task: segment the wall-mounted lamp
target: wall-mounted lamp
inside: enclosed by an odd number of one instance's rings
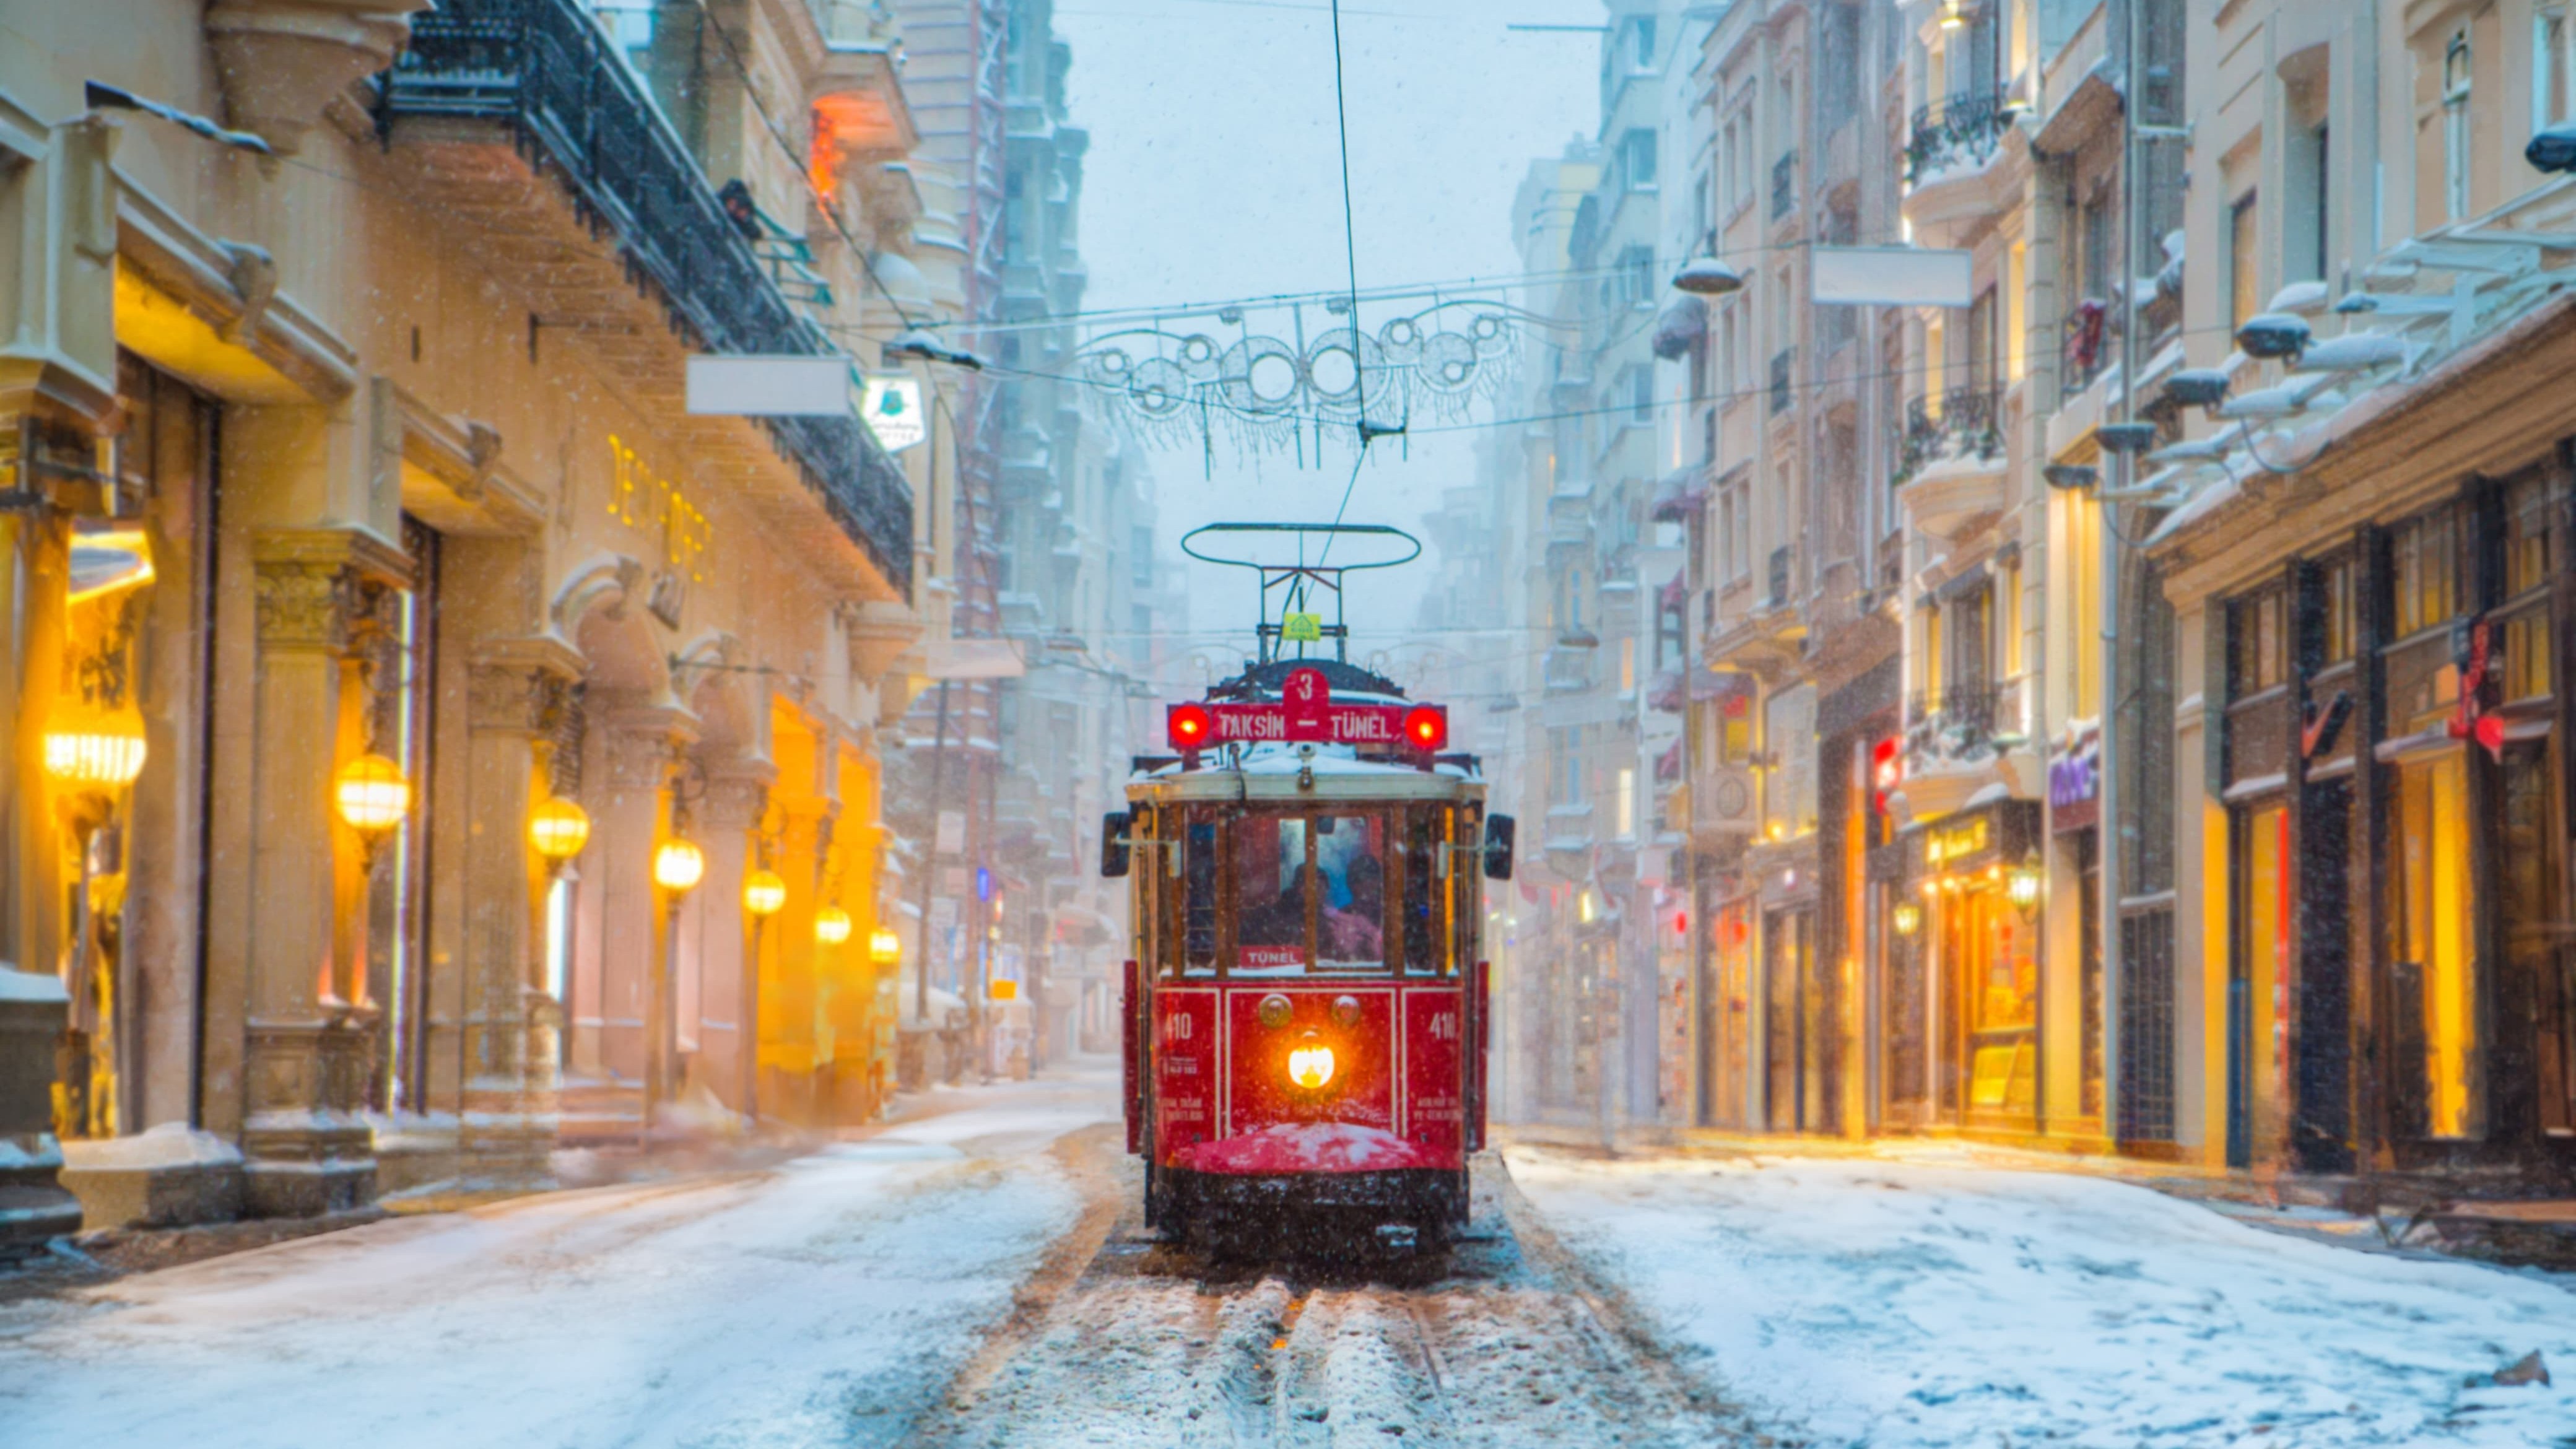
[[[825,906],[817,911],[814,924],[815,935],[818,943],[829,946],[837,946],[847,941],[853,932],[853,922],[847,911],[837,906]]]
[[[786,881],[776,872],[763,868],[756,868],[745,875],[742,892],[744,910],[757,919],[764,919],[777,913],[784,905],[787,894]]]
[[[587,813],[578,803],[560,796],[552,796],[532,808],[527,829],[530,847],[551,866],[572,859],[585,847],[591,828]]]
[[[97,731],[48,732],[43,738],[44,772],[56,782],[69,785],[114,788],[131,784],[140,774],[148,756],[146,740],[139,734]]]
[[[653,876],[657,885],[674,895],[683,894],[696,887],[703,878],[705,863],[703,852],[695,843],[682,836],[664,841],[657,849],[653,861]]]
[[[1911,937],[1917,933],[1922,923],[1922,908],[1911,900],[1898,902],[1891,910],[1891,924],[1896,934],[1901,937]]]
[[[2026,912],[2036,907],[2040,900],[2044,881],[2043,867],[2035,853],[2028,856],[2008,873],[2005,883],[2007,896],[2014,906]]]
[[[342,766],[335,777],[334,800],[337,812],[345,824],[364,835],[378,836],[398,826],[407,815],[412,790],[400,766],[390,758],[371,752],[355,757]]]
[[[869,944],[870,962],[880,967],[891,967],[901,960],[901,942],[898,933],[890,928],[880,927],[871,932]]]

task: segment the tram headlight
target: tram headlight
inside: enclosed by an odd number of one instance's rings
[[[1293,1084],[1310,1091],[1320,1089],[1332,1080],[1336,1065],[1333,1050],[1327,1046],[1317,1044],[1292,1048],[1288,1058],[1288,1074]]]

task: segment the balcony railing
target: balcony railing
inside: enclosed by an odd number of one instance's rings
[[[629,274],[652,291],[689,347],[719,354],[829,355],[840,351],[814,322],[798,313],[730,218],[683,142],[670,129],[609,37],[577,0],[442,0],[411,19],[411,40],[380,92],[378,124],[386,133],[405,117],[478,119],[504,123],[531,164],[558,177],[584,221],[611,237]],[[892,583],[910,590],[913,500],[907,478],[853,414],[763,419],[781,453],[794,461],[829,515]]]
[[[1786,152],[1775,162],[1771,177],[1770,218],[1777,220],[1789,215],[1796,205],[1796,174],[1797,152],[1793,149]]]
[[[1976,96],[1952,96],[1919,109],[1914,115],[1906,151],[1906,175],[1909,183],[1916,183],[1929,174],[1954,165],[1980,166],[1993,158],[2019,109],[2001,92]]]
[[[1994,752],[1998,723],[2003,713],[2005,686],[1982,682],[1948,687],[1935,694],[1916,693],[1908,700],[1906,742],[1908,755],[1917,761],[1945,761],[1977,758]]]
[[[1935,397],[1918,397],[1909,402],[1898,455],[1895,479],[1899,486],[1913,478],[1926,464],[1939,459],[1971,456],[1991,460],[2003,451],[2000,387],[1954,389]]]

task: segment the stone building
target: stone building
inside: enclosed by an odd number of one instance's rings
[[[909,307],[870,272],[902,271],[920,198],[900,163],[916,140],[893,47],[864,6],[792,0],[597,6],[562,0],[116,2],[0,11],[0,309],[0,473],[13,642],[0,713],[13,746],[0,791],[0,951],[13,999],[58,998],[49,1120],[9,1130],[58,1137],[93,1218],[328,1212],[424,1181],[539,1182],[555,1142],[756,1119],[824,1123],[866,1116],[889,1088],[891,976],[868,949],[880,919],[877,720],[906,694],[895,660],[916,638],[916,483],[848,407],[780,418],[689,413],[686,364],[704,353],[846,357],[845,335],[896,332]],[[177,117],[80,86],[99,80]]]

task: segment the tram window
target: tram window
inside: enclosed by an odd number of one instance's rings
[[[1443,844],[1447,842],[1451,811],[1433,806],[1407,812],[1403,886],[1404,963],[1407,974],[1446,974],[1450,924],[1441,874]]]
[[[1237,900],[1235,974],[1297,973],[1308,961],[1308,882],[1312,872],[1306,820],[1302,817],[1248,816],[1234,824],[1234,887]]]
[[[1183,852],[1185,889],[1182,904],[1185,963],[1187,969],[1214,971],[1217,952],[1217,881],[1218,873],[1217,830],[1214,822],[1196,821],[1187,824]]]
[[[1316,823],[1316,878],[1318,890],[1318,943],[1321,966],[1328,970],[1382,970],[1386,911],[1384,818],[1362,815],[1319,818]]]

